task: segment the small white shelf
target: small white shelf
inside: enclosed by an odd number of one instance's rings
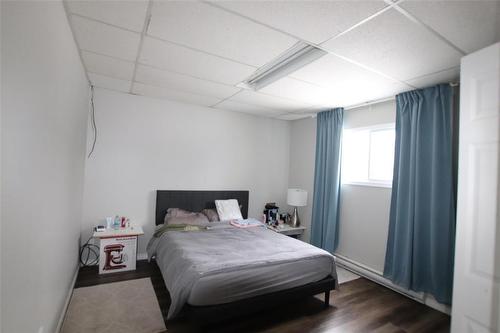
[[[306,227],[302,226],[297,227],[293,227],[286,224],[284,224],[282,228],[278,228],[270,227],[268,228],[270,229],[278,233],[279,233],[290,236],[299,236],[303,234],[306,229]]]
[[[141,226],[132,226],[128,228],[119,228],[117,229],[109,228],[104,231],[99,232],[95,231],[94,230],[93,237],[96,238],[116,238],[120,237],[137,236],[142,235],[144,234],[143,230]]]

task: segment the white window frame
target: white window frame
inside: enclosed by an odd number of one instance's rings
[[[341,178],[341,186],[364,186],[373,187],[392,188],[392,181],[380,181],[367,179],[367,181],[348,181],[344,182]],[[371,132],[391,129],[395,130],[395,123],[383,123],[385,124],[380,124],[369,126],[349,128],[343,128],[343,131],[349,131],[353,132],[362,131],[370,131],[369,135],[370,139],[369,143],[370,145],[371,139]],[[369,144],[368,151],[368,178],[370,174],[370,167],[371,149]]]

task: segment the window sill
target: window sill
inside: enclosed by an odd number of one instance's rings
[[[342,183],[342,186],[365,186],[369,187],[388,188],[392,188],[392,183],[388,184],[386,183],[368,182],[345,182],[347,183]]]

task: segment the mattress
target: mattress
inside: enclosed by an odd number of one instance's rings
[[[259,267],[247,267],[239,270],[228,272],[222,272],[204,277],[202,277],[196,282],[191,291],[187,303],[194,306],[201,306],[222,304],[256,296],[300,286],[310,283],[318,281],[332,274],[332,261],[326,257],[314,257],[310,258],[304,258],[291,262],[272,264]]]
[[[291,288],[318,281],[330,275],[336,279],[336,271],[334,257],[327,252],[306,243],[275,232],[264,227],[258,227],[241,229],[222,222],[220,223],[210,223],[210,229],[205,231],[169,231],[157,238],[153,238],[148,245],[148,256],[156,256],[156,261],[161,271],[172,300],[168,318],[173,318],[186,303],[195,306],[203,306],[221,304]]]

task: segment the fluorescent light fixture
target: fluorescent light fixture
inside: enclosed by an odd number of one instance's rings
[[[325,55],[327,52],[309,44],[303,42],[299,42],[272,61],[259,69],[247,79],[240,84],[239,87],[249,88],[254,90],[258,90],[280,79],[312,62]]]

